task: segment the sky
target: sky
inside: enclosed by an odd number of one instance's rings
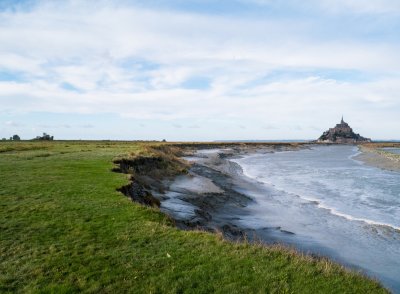
[[[134,0],[130,1],[92,0],[49,1],[17,0],[0,0],[0,138],[17,134],[28,140],[46,131],[58,139],[166,140],[175,141],[250,140],[315,139],[343,117],[358,134],[374,139],[400,139],[400,0]]]

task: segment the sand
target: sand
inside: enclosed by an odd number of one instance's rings
[[[372,148],[368,148],[361,146],[360,149],[361,153],[354,158],[355,159],[363,162],[368,165],[373,166],[384,169],[394,171],[400,171],[400,156],[378,149]]]

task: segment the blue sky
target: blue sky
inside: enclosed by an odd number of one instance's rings
[[[60,139],[129,139],[208,140],[249,139],[313,139],[339,121],[342,114],[355,130],[363,135],[377,139],[400,139],[400,133],[400,2],[396,0],[308,0],[219,0],[78,1],[15,1],[1,0],[0,8],[0,137],[9,137],[16,133],[27,140],[45,131]]]

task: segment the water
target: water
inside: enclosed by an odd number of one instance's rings
[[[356,146],[319,146],[304,150],[251,155],[235,160],[243,169],[245,175],[264,188],[262,192],[250,194],[255,200],[255,204],[248,207],[251,213],[240,220],[242,226],[256,229],[261,238],[274,238],[278,241],[293,245],[302,250],[322,254],[347,265],[361,269],[371,276],[376,277],[396,293],[400,293],[400,172],[387,171],[365,165],[352,158],[359,152]]]
[[[385,148],[382,148],[382,150],[387,151],[394,154],[400,154],[400,148],[396,148],[389,147]]]

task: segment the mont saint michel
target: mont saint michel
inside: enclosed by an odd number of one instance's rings
[[[348,144],[352,144],[362,142],[371,142],[371,139],[363,137],[359,134],[354,133],[352,129],[344,120],[342,115],[341,122],[334,127],[324,132],[319,138],[317,142],[322,143],[331,143]]]
[[[248,0],[85,0],[0,0],[0,293],[234,293],[400,294],[400,4],[400,0],[318,0],[296,1]]]

